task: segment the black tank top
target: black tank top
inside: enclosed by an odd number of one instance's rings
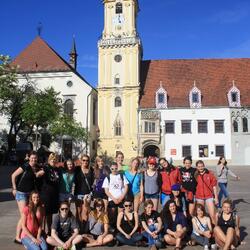
[[[218,226],[223,227],[221,228],[227,229],[231,227],[231,228],[235,228],[236,224],[235,226],[235,217],[232,212],[230,217],[227,221],[225,220],[224,220],[223,216],[223,212],[219,215],[218,222]]]
[[[135,225],[135,222],[134,213],[132,213],[132,220],[130,220],[128,221],[124,213],[121,221],[121,227],[123,231],[127,234],[130,234],[132,231]]]

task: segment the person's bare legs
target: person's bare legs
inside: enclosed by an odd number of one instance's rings
[[[141,195],[139,192],[135,197],[134,195],[134,211],[139,212],[140,203],[140,199]]]
[[[212,224],[215,225],[215,219],[216,215],[214,201],[206,201],[206,206],[208,210],[208,213],[211,219]]]
[[[232,245],[234,239],[235,231],[233,228],[228,228],[227,231],[225,242],[223,249],[223,250],[227,250],[231,249],[231,245]]]
[[[75,201],[76,213],[76,217],[78,221],[81,221],[82,208],[83,202],[81,200],[77,200]]]
[[[104,203],[105,213],[109,212],[108,211],[108,200],[107,199],[103,199]]]
[[[46,242],[52,246],[57,247],[62,247],[62,244],[55,240],[53,237],[49,236],[48,236],[46,240]]]
[[[172,246],[176,245],[176,239],[172,236],[168,234],[166,234],[165,236],[164,234],[164,239],[166,243]]]
[[[222,248],[224,247],[226,239],[226,236],[219,226],[216,226],[214,229],[214,235],[216,243]]]
[[[158,210],[158,203],[159,199],[151,199],[154,205],[153,209],[156,211]]]
[[[16,234],[15,238],[16,240],[21,242],[21,238],[19,237],[21,237],[22,225],[21,217],[23,212],[24,207],[27,205],[27,202],[23,200],[19,201],[17,201],[18,208],[20,216],[20,217],[17,224],[16,229]]]
[[[178,224],[176,227],[176,237],[177,235],[176,240],[176,247],[181,247],[181,242],[183,238],[185,235],[185,233],[183,229],[182,225]]]

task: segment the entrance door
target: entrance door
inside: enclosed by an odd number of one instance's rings
[[[64,159],[67,159],[72,158],[72,140],[63,140],[63,153]]]
[[[154,156],[155,157],[159,157],[160,155],[160,150],[157,146],[153,145],[148,145],[150,146],[146,146],[144,150],[144,157]]]

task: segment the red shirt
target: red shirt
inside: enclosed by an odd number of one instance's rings
[[[171,194],[171,189],[172,185],[177,184],[177,183],[180,184],[181,182],[181,177],[179,169],[171,166],[170,171],[166,171],[164,168],[160,173],[162,177],[162,181],[161,192],[165,194]]]
[[[26,217],[26,219],[25,223],[27,228],[31,234],[35,237],[37,237],[39,226],[37,223],[33,223],[32,216],[29,210],[29,209],[28,206],[24,207],[23,212]],[[40,210],[39,209],[36,213],[37,220],[40,225],[42,221],[42,214]],[[21,239],[27,236],[24,232],[23,230],[21,234]]]
[[[211,171],[205,170],[205,173],[201,175],[200,173],[197,177],[196,197],[198,199],[206,199],[213,198],[214,194],[213,192],[213,188],[217,185],[217,180],[214,175]]]

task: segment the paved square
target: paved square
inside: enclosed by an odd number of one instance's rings
[[[8,166],[0,166],[0,250],[19,250],[24,248],[13,243],[13,241],[15,234],[15,228],[18,216],[17,206],[12,196],[11,191],[10,175],[15,168]],[[241,177],[241,180],[239,181],[230,180],[229,185],[229,191],[233,200],[234,200],[241,220],[241,234],[243,239],[246,243],[246,245],[241,246],[237,249],[250,250],[249,232],[250,234],[250,170],[250,166],[244,167],[231,167],[234,172]],[[194,250],[203,249],[202,247],[196,246],[194,247],[185,247],[185,250],[193,249]],[[127,249],[134,249],[131,247],[124,246],[118,248]],[[112,248],[108,247],[99,249],[119,249],[116,247]],[[173,249],[172,247],[166,247],[169,249]]]

